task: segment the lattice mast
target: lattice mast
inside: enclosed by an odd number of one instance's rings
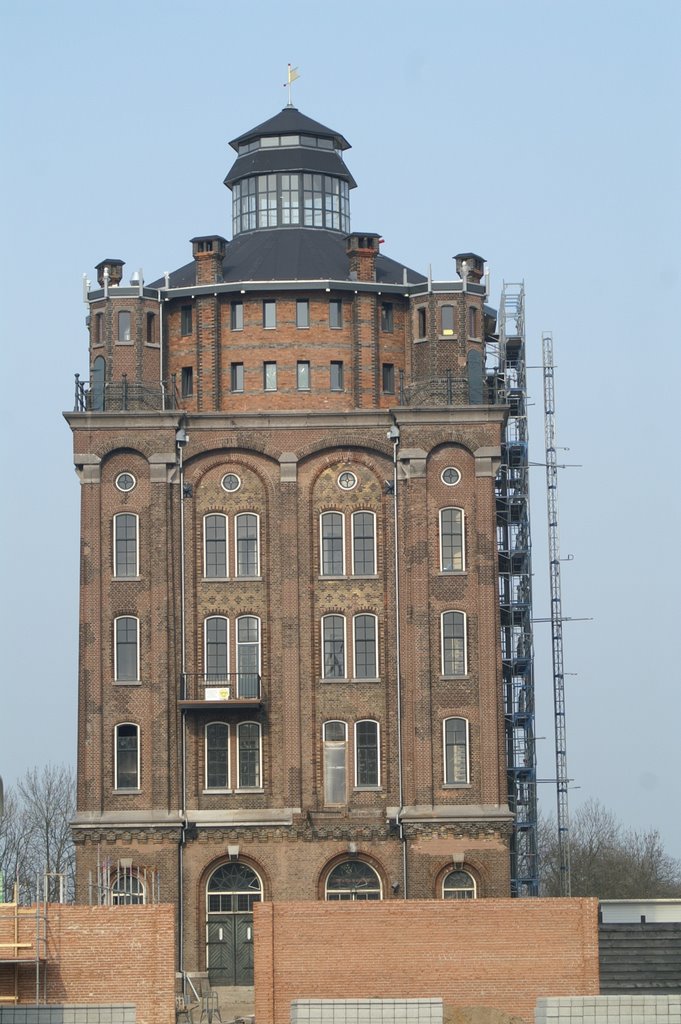
[[[509,805],[515,816],[511,853],[511,882],[513,896],[538,896],[537,825],[534,671],[532,624],[532,584],[530,518],[524,284],[503,283],[498,319],[498,373],[501,387],[505,389],[509,412],[502,447],[501,463],[496,483],[497,519],[497,541],[499,557],[499,592]]]
[[[558,471],[555,435],[555,405],[553,340],[551,332],[543,332],[542,338],[547,502],[550,590],[550,615],[552,639],[552,656],[555,735],[558,847],[561,896],[571,896],[569,837],[568,781],[563,648],[563,637],[558,502]]]

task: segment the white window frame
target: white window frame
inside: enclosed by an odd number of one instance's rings
[[[227,616],[219,614],[206,616],[203,621],[203,675],[204,681],[218,684],[220,678],[218,673],[211,673],[208,668],[208,622],[214,620],[223,620],[226,624],[226,673],[225,684],[228,684],[230,672],[230,621]],[[211,681],[210,676],[214,674],[219,678]]]
[[[250,646],[252,642],[239,642],[239,622],[245,618],[254,619],[257,623],[258,634],[257,645],[257,676],[261,677],[262,637],[262,622],[260,617],[252,613],[247,612],[240,615],[234,620],[235,624],[235,632],[234,641],[236,662],[235,663],[235,682],[237,689],[237,696],[241,696],[239,682],[239,678],[241,673],[239,655],[241,646]]]
[[[448,678],[464,678],[468,673],[468,662],[467,658],[468,654],[467,635],[467,615],[459,609],[447,609],[441,613],[440,620],[440,641],[441,663],[441,674]],[[446,673],[445,666],[444,617],[449,614],[457,614],[462,616],[463,620],[463,673]]]
[[[451,899],[476,899],[478,895],[476,880],[470,872],[464,868],[456,868],[452,867],[446,874],[442,880],[441,887],[441,898],[446,900],[445,891],[445,884],[448,878],[453,874],[463,874],[467,875],[471,882],[471,887],[464,889],[456,889],[452,888],[448,891],[455,892],[472,892],[472,896],[458,897],[448,897]]]
[[[135,869],[124,869],[122,873],[118,872],[112,876],[110,887],[110,906],[141,905],[146,904],[146,885]],[[133,886],[137,886],[137,891],[133,892]]]
[[[453,573],[457,573],[466,571],[465,523],[465,512],[460,506],[447,506],[439,509],[439,543],[440,565],[440,571],[448,574]],[[443,514],[450,511],[460,512],[461,544],[461,566],[457,568],[445,568],[444,549]]]
[[[276,300],[272,299],[273,300],[262,300],[262,325],[264,329],[269,330],[277,329],[277,305]],[[271,323],[266,322],[270,317],[271,312]]]
[[[353,679],[371,680],[378,679],[380,675],[379,658],[379,647],[378,616],[372,612],[362,611],[353,615],[352,624],[353,654]],[[357,643],[356,628],[357,620],[362,617],[367,617],[373,620],[374,625],[375,675],[359,676],[357,672]]]
[[[355,776],[355,788],[359,790],[376,790],[381,788],[381,736],[380,723],[374,719],[360,719],[354,723],[354,754]],[[377,775],[377,781],[374,783],[360,783],[359,778],[359,751],[357,735],[359,726],[366,723],[372,723],[376,728]]]
[[[337,510],[329,509],[321,513],[319,517],[320,571],[320,576],[335,578],[346,575],[346,559],[345,542],[346,538],[345,523],[345,517],[343,513]],[[340,517],[341,525],[341,536],[342,568],[341,573],[328,573],[324,571],[324,521],[326,517],[332,515]]]
[[[113,630],[114,666],[114,681],[125,684],[133,684],[140,681],[140,619],[136,616],[126,614],[114,617]],[[136,677],[133,679],[119,679],[118,658],[118,622],[124,619],[132,619],[136,624]]]
[[[235,577],[247,579],[257,579],[260,575],[260,517],[258,513],[247,511],[238,512],[234,517],[234,573]],[[255,574],[243,574],[239,572],[239,544],[238,531],[239,521],[245,516],[250,516],[254,517],[256,530],[255,541]]]
[[[237,791],[244,792],[250,792],[261,791],[263,787],[262,762],[263,755],[262,732],[262,727],[260,723],[252,720],[240,722],[236,725],[236,760],[237,782]],[[240,734],[241,728],[246,725],[256,725],[258,732],[258,780],[256,786],[243,786],[241,779],[240,750],[241,744]]]
[[[204,727],[204,791],[210,793],[231,792],[231,732],[229,723],[217,720],[206,723]],[[227,777],[225,786],[210,786],[208,778],[208,731],[210,727],[217,725],[226,728],[227,732],[227,742],[226,746],[227,762]]]
[[[139,514],[128,512],[119,512],[114,515],[113,520],[113,574],[116,579],[136,579],[139,575]],[[135,570],[134,574],[127,575],[117,573],[117,527],[119,518],[123,516],[132,516],[135,522]]]
[[[114,725],[114,790],[118,792],[138,792],[141,788],[141,734],[139,724],[132,722],[121,722]],[[135,728],[137,741],[136,748],[136,787],[128,786],[120,787],[118,784],[119,780],[118,775],[118,732],[121,727],[126,727],[130,726]]]
[[[376,532],[376,513],[369,509],[359,509],[351,513],[351,541],[352,575],[375,576],[377,573],[377,555]],[[365,515],[368,514],[373,518],[373,572],[368,574],[364,573],[359,574],[356,569],[355,564],[355,517],[359,515]]]
[[[470,724],[468,719],[461,716],[449,716],[443,720],[442,727],[443,778],[444,788],[450,788],[461,786],[465,786],[470,784]],[[447,754],[446,731],[447,723],[451,721],[461,721],[465,723],[465,759],[466,763],[465,780],[449,780],[447,776]]]
[[[322,743],[323,797],[324,806],[343,806],[347,804],[348,795],[348,724],[345,720],[332,719],[322,722]],[[327,774],[327,749],[339,749],[343,748],[343,767],[344,795],[341,801],[327,800],[327,781],[331,783],[331,778]],[[327,740],[326,735],[327,726],[338,724],[343,725],[344,736],[342,740]]]
[[[228,540],[229,536],[228,529],[228,517],[225,513],[210,512],[203,515],[203,553],[204,563],[203,567],[204,573],[204,579],[219,580],[229,578],[229,547]],[[207,542],[208,543],[206,527],[206,523],[207,519],[214,516],[224,519],[225,533],[225,576],[212,575],[208,576]]]
[[[345,615],[337,612],[331,612],[321,617],[321,670],[322,678],[329,679],[346,679],[348,670],[347,630],[347,619]],[[343,625],[343,672],[342,676],[328,675],[326,673],[325,638],[325,621],[333,617],[342,619]]]
[[[310,325],[310,304],[309,299],[296,299],[296,329],[309,329]],[[304,315],[300,318],[299,313],[304,310]],[[304,323],[300,323],[301,319],[305,321]]]

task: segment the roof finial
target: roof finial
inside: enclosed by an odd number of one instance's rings
[[[288,87],[288,108],[293,106],[291,98],[291,84],[300,77],[299,73],[297,68],[293,68],[289,62],[288,67],[287,83],[284,83],[284,87]]]

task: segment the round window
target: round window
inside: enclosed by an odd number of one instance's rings
[[[453,486],[460,482],[461,476],[459,470],[453,467],[448,467],[443,470],[441,477],[442,481],[447,485]]]
[[[136,486],[136,478],[130,472],[123,472],[116,477],[115,484],[118,489],[122,492],[129,492]]]
[[[353,472],[345,471],[338,476],[338,485],[341,489],[350,490],[354,488],[357,484],[357,478]]]
[[[228,473],[222,478],[221,485],[225,491],[230,492],[237,491],[241,485],[241,480],[235,473]]]

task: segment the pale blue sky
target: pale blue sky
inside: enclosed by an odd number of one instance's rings
[[[681,476],[672,450],[678,434],[681,203],[679,198],[681,5],[676,2],[494,0],[484,3],[384,0],[339,3],[122,0],[113,4],[6,2],[0,12],[0,74],[2,78],[2,284],[5,438],[2,448],[2,695],[0,701],[0,771],[10,783],[30,765],[75,759],[78,596],[78,484],[71,465],[71,439],[60,412],[73,406],[73,372],[87,372],[87,345],[80,280],[104,257],[119,257],[150,280],[190,260],[189,238],[214,231],[230,237],[230,195],[221,183],[234,155],[226,142],[277,112],[287,102],[283,84],[288,60],[301,69],[293,101],[304,113],[342,132],[352,144],[346,160],[359,186],[351,195],[353,228],[382,233],[385,253],[441,280],[453,277],[452,254],[473,249],[490,262],[494,303],[503,281],[525,280],[530,364],[539,365],[541,330],[555,333],[558,444],[570,447],[560,485],[562,553],[575,555],[562,572],[564,613],[594,620],[565,626],[569,754],[573,806],[597,796],[631,827],[658,827],[670,852],[681,857],[679,606],[680,559],[678,529]],[[548,626],[536,627],[540,778],[554,777]],[[535,615],[548,615],[544,474],[539,467],[533,479]],[[533,460],[543,461],[541,374],[531,370]],[[541,800],[551,810],[554,789],[544,785]]]

